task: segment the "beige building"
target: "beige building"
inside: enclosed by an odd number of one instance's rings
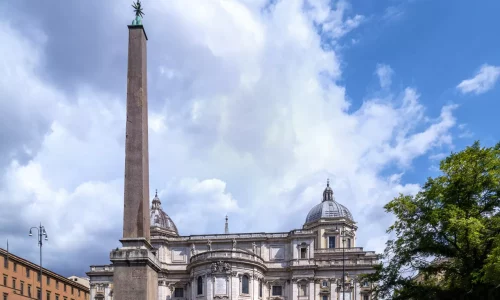
[[[75,276],[71,276],[67,278],[71,280],[71,281],[76,282],[88,288],[90,288],[90,282],[88,278],[81,277]]]
[[[0,295],[2,300],[23,300],[32,299],[55,300],[89,300],[89,287],[48,270],[43,267],[42,281],[43,295],[40,295],[40,266],[6,251],[0,248],[0,272],[2,276],[2,281],[0,281]]]
[[[155,255],[162,266],[158,276],[158,300],[205,300],[209,299],[254,300],[341,300],[369,300],[369,283],[359,281],[358,275],[373,272],[373,266],[378,262],[377,255],[372,251],[365,251],[357,245],[356,234],[357,227],[352,215],[347,208],[336,201],[332,190],[327,182],[321,201],[309,211],[302,229],[296,229],[288,232],[266,233],[228,233],[226,220],[226,234],[216,234],[179,236],[177,228],[172,220],[162,209],[160,200],[156,195],[152,202],[151,215],[151,244],[156,248]],[[93,265],[87,274],[90,278],[90,299],[109,300],[113,299],[113,265]]]

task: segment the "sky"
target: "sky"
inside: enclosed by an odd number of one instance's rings
[[[143,0],[145,15],[143,22],[148,38],[148,68],[150,199],[157,188],[163,207],[183,235],[224,232],[224,217],[229,216],[229,232],[284,232],[301,228],[310,209],[320,202],[328,177],[337,201],[349,208],[358,226],[357,246],[382,253],[393,216],[384,212],[383,206],[399,194],[415,194],[429,176],[439,176],[439,161],[454,151],[459,151],[476,140],[489,147],[499,142],[500,130],[494,121],[499,109],[500,44],[496,32],[500,2],[492,0],[479,1],[473,5],[466,1],[394,0],[363,1],[359,0],[261,0],[181,1]],[[9,250],[38,264],[37,240],[27,235],[30,227],[44,224],[50,240],[43,245],[44,266],[63,275],[84,276],[90,265],[109,264],[109,252],[118,246],[122,234],[126,83],[128,28],[135,15],[128,1],[53,1],[7,0],[0,3],[0,156],[0,247],[9,240]]]

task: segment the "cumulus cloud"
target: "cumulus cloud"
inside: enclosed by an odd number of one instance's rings
[[[310,1],[305,9],[303,0],[271,2],[235,1],[149,1],[145,26],[148,36],[150,123],[150,188],[159,190],[163,207],[183,234],[223,233],[225,213],[229,214],[231,232],[286,231],[301,227],[310,208],[320,202],[326,179],[330,178],[337,200],[350,208],[359,225],[358,244],[381,252],[386,228],[392,219],[383,213],[382,206],[399,193],[415,193],[418,184],[401,182],[401,175],[414,159],[451,142],[450,130],[455,124],[452,106],[444,106],[436,116],[427,112],[415,87],[391,91],[391,98],[368,98],[359,109],[350,111],[345,89],[339,82],[342,78],[342,63],[338,52],[324,46],[325,36],[336,42],[362,23],[363,18],[350,11],[348,2]],[[9,44],[0,44],[0,53],[20,56],[17,60],[4,59],[4,69],[25,73],[24,87],[10,93],[9,85],[22,83],[14,76],[1,78],[0,92],[14,100],[10,111],[16,123],[31,130],[15,132],[18,136],[2,154],[11,153],[29,145],[30,158],[23,160],[13,155],[6,161],[0,189],[0,212],[1,234],[10,238],[12,248],[35,260],[35,242],[22,237],[26,229],[43,221],[51,237],[45,252],[50,257],[47,266],[65,274],[83,273],[89,264],[108,263],[108,252],[117,245],[121,235],[124,157],[126,58],[127,24],[131,21],[129,7],[118,1],[105,3],[108,14],[96,9],[92,18],[105,20],[108,25],[94,28],[87,16],[73,15],[71,29],[48,26],[75,3],[66,3],[47,20],[33,8],[29,19],[40,22],[40,33],[52,38],[37,41],[25,29],[0,26],[0,34],[13,43],[25,43],[15,55],[9,52]],[[97,46],[86,39],[75,39],[71,45],[61,45],[59,51],[72,51],[72,56],[92,61],[94,57],[115,59],[111,65],[90,64],[82,76],[79,63],[54,64],[53,41],[86,31],[100,41],[100,53],[86,48]],[[61,74],[74,77],[71,85],[53,84]],[[35,126],[31,116],[40,117],[46,126]],[[89,10],[100,5],[101,1],[88,1]],[[98,79],[110,77],[110,84]],[[64,267],[59,261],[73,262]]]
[[[500,75],[500,67],[496,66],[492,66],[484,63],[476,73],[474,77],[464,80],[459,84],[457,85],[457,89],[464,94],[472,93],[477,95],[482,94],[492,89],[495,85]]]

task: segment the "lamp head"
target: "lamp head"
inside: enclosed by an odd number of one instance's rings
[[[45,234],[45,241],[48,241],[48,236],[49,235]]]
[[[30,236],[32,236],[32,230],[30,228],[29,235]]]

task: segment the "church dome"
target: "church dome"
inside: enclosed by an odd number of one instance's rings
[[[169,234],[178,235],[178,231],[174,223],[171,219],[163,210],[161,206],[161,202],[156,192],[155,196],[152,202],[152,205],[150,213],[150,227],[158,227],[162,232],[166,231],[165,233]]]
[[[333,191],[329,185],[329,182],[327,182],[327,186],[323,193],[323,199],[321,203],[313,207],[309,212],[306,219],[306,224],[310,223],[315,222],[323,218],[345,218],[349,220],[353,221],[352,215],[348,209],[344,206],[335,201]]]

